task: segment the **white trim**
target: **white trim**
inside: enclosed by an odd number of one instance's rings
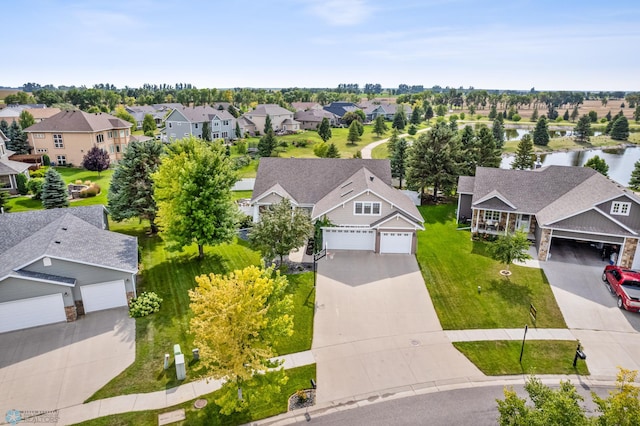
[[[613,201],[612,201],[609,215],[625,216],[629,216],[632,204],[631,202]],[[614,210],[616,206],[619,208],[619,212],[614,212]],[[623,213],[624,207],[626,207],[626,214],[624,211]]]
[[[615,235],[604,233],[589,232],[583,231],[579,231],[571,229],[559,228],[540,228],[543,229],[549,229],[553,231],[560,231],[576,233],[584,234],[589,235],[598,235],[610,237],[623,238],[627,238],[627,236],[619,235]]]
[[[75,287],[76,283],[74,282],[73,284],[65,283],[57,281],[49,280],[43,278],[29,277],[10,273],[4,278],[1,281],[7,278],[23,279],[26,280],[45,283],[50,284],[59,285],[69,287]],[[16,271],[11,271],[14,272]]]
[[[134,274],[138,274],[138,267],[134,270],[127,270],[99,264],[71,259],[44,254],[36,258],[31,261],[13,269],[14,271],[22,269],[40,260],[45,257],[48,257],[52,259],[62,260],[65,261],[92,266],[99,267],[106,269],[112,270]]]
[[[382,212],[382,201],[353,201],[353,216],[381,216]],[[356,210],[356,205],[360,202],[362,212],[357,214]],[[366,203],[370,205],[370,213],[365,213],[365,207]],[[378,213],[374,213],[374,205],[378,204]]]
[[[498,191],[497,190],[493,190],[488,194],[483,197],[474,203],[473,204],[475,205],[489,200],[493,198],[497,198],[509,206],[514,209],[518,208],[514,205],[507,199]]]
[[[400,217],[405,220],[408,224],[411,224],[408,219],[398,212],[395,212],[395,214],[393,214],[386,219],[382,221],[378,224],[371,228],[374,229],[379,229],[380,226],[386,223],[395,218]],[[416,222],[413,228],[402,228],[405,229],[411,229],[418,230],[416,229],[425,230],[424,226]]]
[[[616,195],[603,200],[598,202],[598,204],[602,204],[616,199],[621,197],[625,197],[636,204],[640,206],[640,201],[637,200],[633,198],[632,199],[633,195],[621,189],[620,193]]]
[[[614,223],[623,228],[634,235],[638,235],[638,233],[633,230],[609,215],[602,210],[595,206],[580,211],[572,215],[567,216],[549,223],[544,224],[544,226],[549,226],[560,221],[572,218],[592,210],[600,214]],[[610,235],[604,233],[601,235]]]

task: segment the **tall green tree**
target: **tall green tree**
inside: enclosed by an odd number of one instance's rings
[[[631,177],[629,183],[629,188],[630,188],[635,191],[640,191],[640,160],[639,160],[634,163],[634,168],[631,174]]]
[[[137,127],[137,123],[135,118],[128,112],[126,110],[123,106],[120,106],[115,109],[115,113],[114,115],[119,118],[132,124],[134,129]]]
[[[507,271],[509,270],[511,264],[515,261],[523,262],[528,259],[532,258],[528,251],[530,245],[525,232],[521,231],[517,231],[514,233],[509,233],[499,236],[497,240],[490,245],[489,251],[493,259],[498,261],[504,264]]]
[[[386,122],[383,116],[379,115],[375,119],[373,132],[379,137],[380,137],[384,134],[385,134],[388,129]]]
[[[130,143],[124,152],[122,160],[118,163],[111,180],[108,196],[108,209],[112,219],[117,222],[135,217],[149,221],[151,234],[155,234],[159,231],[156,224],[157,206],[153,196],[154,184],[152,174],[156,172],[160,164],[160,160],[163,149],[161,141],[153,141],[135,142]]]
[[[27,135],[23,132],[17,121],[13,121],[9,127],[8,134],[4,134],[10,139],[6,144],[6,148],[13,151],[17,154],[29,154],[29,147],[27,139]]]
[[[395,148],[395,146],[399,139],[399,133],[397,129],[393,129],[390,138],[388,139],[387,146],[387,151],[389,155],[390,158]]]
[[[425,111],[425,120],[428,121],[434,117],[434,112],[433,108],[430,104],[426,106]]]
[[[410,123],[416,126],[420,124],[422,116],[422,111],[420,107],[418,106],[414,106],[412,112],[411,116]]]
[[[578,121],[574,129],[575,137],[576,142],[581,143],[585,143],[589,142],[591,133],[591,121],[587,115],[583,115]]]
[[[2,214],[8,212],[10,208],[7,204],[9,196],[8,192],[6,191],[0,191],[0,214]]]
[[[258,150],[258,154],[262,157],[270,157],[277,146],[277,140],[274,134],[273,129],[261,137],[258,144],[257,148]]]
[[[335,143],[330,143],[327,149],[326,156],[326,158],[340,158],[340,153]]]
[[[211,124],[209,121],[205,121],[202,125],[202,138],[203,140],[208,142],[212,141],[212,137]]]
[[[633,116],[636,123],[640,122],[640,105],[637,105],[634,111],[634,112]]]
[[[530,170],[534,168],[535,161],[533,151],[533,142],[530,134],[526,133],[521,139],[518,144],[517,149],[514,160],[512,164],[512,169],[521,170]]]
[[[497,149],[502,149],[505,139],[504,122],[502,116],[498,115],[493,122],[492,128],[492,132],[495,142]]]
[[[404,138],[400,138],[397,143],[394,144],[394,149],[391,155],[390,161],[391,171],[392,177],[399,179],[399,188],[402,189],[402,182],[405,177],[406,173],[406,168],[408,149],[408,143]]]
[[[240,123],[236,121],[235,131],[235,135],[238,139],[242,137],[242,134],[241,129],[239,124]]]
[[[539,118],[538,108],[534,108],[534,110],[532,114],[531,119],[532,122],[536,122]]]
[[[53,168],[49,168],[45,174],[44,182],[42,188],[41,196],[42,204],[45,209],[60,208],[69,206],[68,193],[67,188],[61,175]]]
[[[332,137],[332,133],[330,123],[327,117],[324,117],[321,122],[318,128],[318,134],[323,141],[326,142]]]
[[[477,166],[482,167],[499,167],[501,162],[501,150],[496,147],[495,139],[492,132],[486,126],[482,126],[477,133],[477,142],[478,146],[477,155]]]
[[[157,219],[163,239],[167,241],[169,250],[180,250],[193,243],[197,244],[200,258],[204,258],[204,245],[215,245],[230,241],[234,238],[237,218],[237,207],[232,199],[231,188],[236,180],[231,161],[226,155],[221,144],[209,144],[192,136],[174,142],[167,147],[159,168],[152,176],[154,183],[154,197],[158,206]]]
[[[358,126],[359,124],[358,120],[353,120],[349,126],[348,132],[347,139],[350,144],[354,145],[357,143],[356,142],[360,140],[360,135]]]
[[[578,106],[576,105],[573,110],[571,114],[570,118],[572,122],[575,122],[579,115],[579,113]]]
[[[404,111],[399,108],[394,115],[394,117],[392,123],[392,128],[400,130],[404,130],[406,126],[406,118],[404,112]]]
[[[496,105],[495,104],[491,106],[490,111],[488,117],[490,120],[494,120],[497,116],[498,114]]]
[[[542,146],[548,145],[550,138],[548,126],[546,117],[543,114],[538,120],[535,128],[533,134],[533,140],[534,144]]]
[[[266,134],[273,131],[272,121],[269,115],[267,113],[265,121],[264,134]]]
[[[596,155],[588,160],[584,165],[584,167],[589,167],[597,171],[607,177],[609,167],[604,159]]]
[[[7,121],[3,119],[1,120],[0,121],[0,131],[7,137],[9,137],[10,129],[10,128]]]
[[[142,128],[143,132],[146,136],[153,137],[154,134],[157,127],[155,120],[151,114],[145,114],[143,119]],[[203,127],[203,135],[204,133],[204,125]]]
[[[23,130],[35,124],[35,120],[33,116],[30,112],[25,109],[20,113],[19,120],[19,124],[21,128]]]
[[[563,120],[568,121],[569,121],[570,117],[570,114],[568,109],[567,108],[563,116]]]
[[[610,132],[611,139],[624,141],[628,140],[629,136],[629,126],[627,118],[623,116],[619,116],[614,122]]]
[[[407,171],[406,178],[408,187],[419,188],[423,196],[427,186],[433,186],[433,198],[436,202],[439,190],[451,190],[457,182],[460,168],[459,159],[461,151],[457,137],[447,124],[443,122],[435,125],[432,129],[420,135],[410,148],[407,163]]]
[[[260,221],[254,225],[249,234],[250,243],[259,250],[267,260],[271,260],[278,256],[281,264],[283,263],[284,256],[290,253],[292,250],[303,246],[308,238],[312,236],[314,229],[308,214],[301,209],[293,208],[290,201],[284,197],[279,203],[271,206],[261,213]]]
[[[288,280],[272,267],[267,269],[249,266],[241,270],[236,270],[226,275],[209,274],[196,277],[197,287],[189,291],[190,306],[193,316],[189,321],[191,333],[194,337],[194,345],[200,349],[200,363],[207,376],[225,382],[215,401],[225,415],[246,409],[248,405],[257,406],[271,405],[267,402],[280,392],[280,386],[286,383],[287,379],[283,369],[279,368],[283,362],[276,362],[276,372],[268,360],[276,355],[274,346],[293,334],[293,300],[288,291]],[[242,399],[237,396],[242,388]]]

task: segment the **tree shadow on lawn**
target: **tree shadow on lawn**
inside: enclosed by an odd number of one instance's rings
[[[508,301],[513,305],[519,305],[527,308],[531,304],[532,291],[529,286],[520,284],[516,281],[508,279],[500,279],[496,278],[489,281],[486,287],[486,291],[491,294],[495,294],[504,300]],[[483,287],[483,293],[485,290]]]
[[[489,258],[492,258],[488,251],[489,246],[488,242],[484,241],[474,241],[476,240],[472,241],[472,247],[471,254],[473,254]]]
[[[455,220],[455,204],[448,202],[447,203],[434,205],[427,205],[419,206],[418,208],[424,220],[425,225],[434,224],[446,224]]]

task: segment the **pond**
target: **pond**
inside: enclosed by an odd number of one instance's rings
[[[582,166],[591,158],[597,155],[605,160],[609,168],[608,176],[613,180],[625,186],[627,186],[636,161],[640,160],[640,146],[629,146],[625,148],[613,149],[596,149],[576,151],[546,153],[539,156],[543,166],[553,165],[576,166]],[[510,169],[514,156],[502,157],[501,168]]]
[[[505,129],[505,141],[519,141],[525,134],[529,133],[533,133],[533,129]],[[556,131],[550,130],[549,134],[551,138],[569,136],[573,136],[571,131]],[[592,136],[600,136],[603,132],[597,131],[592,132]]]

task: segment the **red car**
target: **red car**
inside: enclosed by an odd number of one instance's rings
[[[608,284],[611,292],[617,294],[617,305],[620,309],[624,309],[635,312],[640,312],[640,272],[611,265],[605,267],[602,278]]]

